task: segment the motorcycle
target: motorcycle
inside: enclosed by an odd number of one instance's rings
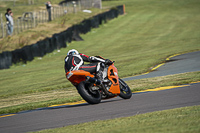
[[[132,95],[132,93],[129,87],[123,80],[118,77],[118,73],[117,69],[114,65],[114,62],[112,62],[108,65],[105,64],[105,65],[104,69],[102,73],[102,79],[97,79],[95,75],[95,73],[90,74],[92,73],[82,70],[78,70],[70,71],[66,73],[66,78],[76,87],[78,92],[83,99],[90,104],[96,104],[100,103],[102,99],[104,99],[113,98],[118,96],[124,99],[130,99]]]

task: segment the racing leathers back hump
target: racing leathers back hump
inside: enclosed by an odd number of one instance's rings
[[[86,66],[82,66],[84,65],[84,61],[87,62],[105,62],[105,60],[91,56],[89,56],[79,53],[81,54],[70,55],[66,56],[65,59],[65,72],[67,73],[69,71],[78,70],[83,69],[83,70],[85,69],[91,72],[90,69],[87,68],[92,68],[96,67],[97,64],[95,63],[89,64]],[[95,68],[94,70],[96,70]],[[93,69],[92,70],[93,72]]]

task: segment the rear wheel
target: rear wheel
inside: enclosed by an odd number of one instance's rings
[[[132,93],[129,87],[123,80],[119,78],[120,89],[120,93],[119,96],[124,99],[130,99],[132,97]]]
[[[101,99],[101,95],[99,91],[100,90],[92,90],[90,89],[90,85],[85,83],[83,80],[77,87],[78,93],[80,94],[82,98],[90,104],[96,104],[100,103]]]

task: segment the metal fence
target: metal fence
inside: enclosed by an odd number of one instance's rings
[[[53,6],[51,9],[51,20],[53,20],[62,16],[69,13],[75,13],[82,10],[94,7],[101,8],[101,0],[77,0],[75,1],[62,3],[62,4],[57,6]],[[40,23],[45,23],[49,21],[49,15],[47,10],[42,10],[35,12],[31,12],[24,13],[24,17],[16,19],[14,19],[14,23],[12,36],[13,35],[15,35],[28,29],[34,28],[35,27]],[[6,37],[8,35],[7,32],[7,25],[5,19],[2,18],[6,16],[5,15],[1,13],[0,20],[1,24],[0,29],[0,38]],[[25,15],[29,15],[31,14],[33,16],[31,17],[26,17]],[[27,13],[31,13],[29,14]]]

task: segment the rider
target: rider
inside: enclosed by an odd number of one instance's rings
[[[100,78],[102,76],[102,72],[104,68],[104,63],[107,64],[112,64],[112,60],[111,62],[109,59],[105,59],[99,58],[92,56],[88,56],[78,52],[78,51],[74,49],[70,49],[72,50],[69,50],[66,57],[65,58],[65,71],[66,73],[70,71],[77,70],[83,70],[87,71],[91,73],[96,73],[97,78]],[[84,61],[86,62],[90,62],[90,64],[88,64],[84,65]]]

